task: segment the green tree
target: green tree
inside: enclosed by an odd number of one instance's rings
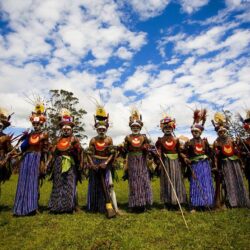
[[[234,138],[238,137],[242,138],[242,139],[247,137],[247,134],[245,130],[242,125],[242,123],[239,119],[238,115],[233,115],[233,113],[231,111],[227,110],[223,110],[224,115],[225,115],[228,122],[229,128],[229,132],[230,136]]]
[[[59,134],[60,133],[58,124],[59,122],[60,111],[62,108],[66,108],[70,111],[72,116],[74,116],[74,120],[75,126],[73,130],[74,135],[81,139],[88,137],[83,133],[85,132],[84,128],[85,124],[83,122],[83,116],[87,113],[84,109],[80,108],[78,108],[79,100],[78,98],[74,96],[74,93],[62,89],[58,90],[56,89],[54,90],[50,90],[49,93],[50,97],[48,102],[47,105],[47,118],[48,116],[46,127],[50,135],[50,137],[52,141],[56,139],[56,138]]]

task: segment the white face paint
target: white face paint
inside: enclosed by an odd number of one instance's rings
[[[96,129],[97,133],[100,138],[104,138],[106,135],[107,129],[103,127],[100,127]]]
[[[141,130],[141,127],[137,125],[135,125],[131,127],[132,134],[135,135],[139,134]]]
[[[41,124],[38,122],[33,122],[32,125],[34,129],[34,131],[38,132],[39,131],[41,130]]]
[[[62,135],[66,137],[70,136],[72,133],[72,128],[70,126],[66,125],[65,124],[62,128]]]
[[[171,135],[173,131],[173,128],[169,126],[167,126],[162,129],[162,130],[165,135]]]
[[[191,132],[193,136],[193,138],[199,139],[198,138],[200,137],[201,133],[201,131],[197,129],[192,130]]]
[[[3,131],[4,126],[2,122],[0,122],[0,132],[4,132]]]

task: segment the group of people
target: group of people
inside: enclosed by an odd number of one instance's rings
[[[149,161],[154,162],[154,170],[160,178],[160,197],[166,208],[171,209],[177,209],[178,205],[189,204],[191,211],[204,208],[219,208],[224,205],[230,207],[250,207],[249,192],[244,185],[243,168],[249,184],[250,178],[250,136],[236,142],[229,136],[227,120],[223,114],[217,113],[213,122],[218,137],[211,147],[206,139],[201,137],[206,119],[206,109],[194,110],[194,121],[191,127],[192,139],[188,140],[183,146],[180,141],[174,134],[176,124],[174,119],[166,114],[160,121],[160,126],[163,134],[154,145],[145,134],[140,134],[143,126],[142,117],[137,108],[132,110],[129,120],[131,134],[126,136],[124,142],[118,146],[114,146],[112,138],[106,135],[109,125],[109,116],[102,105],[97,105],[94,125],[97,135],[90,140],[88,149],[83,149],[79,140],[73,133],[74,119],[68,109],[62,109],[58,121],[58,126],[61,132],[56,141],[51,142],[49,135],[43,128],[46,117],[43,103],[38,103],[30,117],[33,129],[30,133],[24,133],[18,140],[15,146],[11,145],[16,139],[2,131],[9,126],[11,117],[4,112],[0,112],[0,182],[4,182],[10,178],[13,162],[18,163],[19,174],[13,211],[14,216],[22,216],[34,214],[38,211],[39,189],[39,179],[51,172],[52,188],[48,206],[50,213],[72,213],[78,209],[77,184],[82,174],[87,172],[88,180],[87,211],[106,213],[108,218],[113,218],[119,213],[113,181],[114,175],[114,166],[117,159],[123,157],[126,163],[124,169],[125,173],[124,178],[128,180],[129,190],[128,206],[132,211],[143,212],[152,205],[153,199],[150,178]],[[250,111],[242,123],[248,134],[250,134]],[[190,194],[188,199],[183,177],[187,174],[190,184]],[[212,172],[215,176],[215,188],[213,178]]]

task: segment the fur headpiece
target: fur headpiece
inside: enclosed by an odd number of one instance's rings
[[[59,121],[59,126],[62,127],[65,125],[67,125],[71,127],[74,127],[75,125],[74,121],[74,117],[72,116],[70,111],[68,109],[64,108],[62,108],[60,112]]]
[[[191,130],[195,130],[197,129],[201,131],[201,133],[204,129],[204,125],[206,121],[207,114],[207,110],[205,109],[199,109],[201,110],[196,109],[195,111],[194,109],[193,118],[193,125],[191,126]]]
[[[8,125],[9,127],[11,123],[10,122],[11,115],[8,115],[8,111],[6,109],[2,108],[0,108],[0,121],[3,125],[3,127],[4,129],[8,127]]]
[[[222,113],[220,112],[216,112],[214,115],[214,120],[212,120],[212,123],[214,127],[217,132],[221,130],[227,130],[229,129],[228,120],[226,116]]]
[[[139,112],[137,108],[136,107],[132,107],[131,110],[131,114],[129,120],[129,126],[131,127],[135,125],[140,126],[138,127],[143,127],[142,116]]]

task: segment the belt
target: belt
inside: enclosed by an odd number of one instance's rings
[[[170,154],[172,153],[168,154],[164,153],[164,155],[165,157],[171,159],[169,160],[174,160],[178,159],[178,154],[174,153]]]
[[[204,160],[208,158],[207,155],[200,155],[190,158],[191,162],[197,162],[201,160]]]

